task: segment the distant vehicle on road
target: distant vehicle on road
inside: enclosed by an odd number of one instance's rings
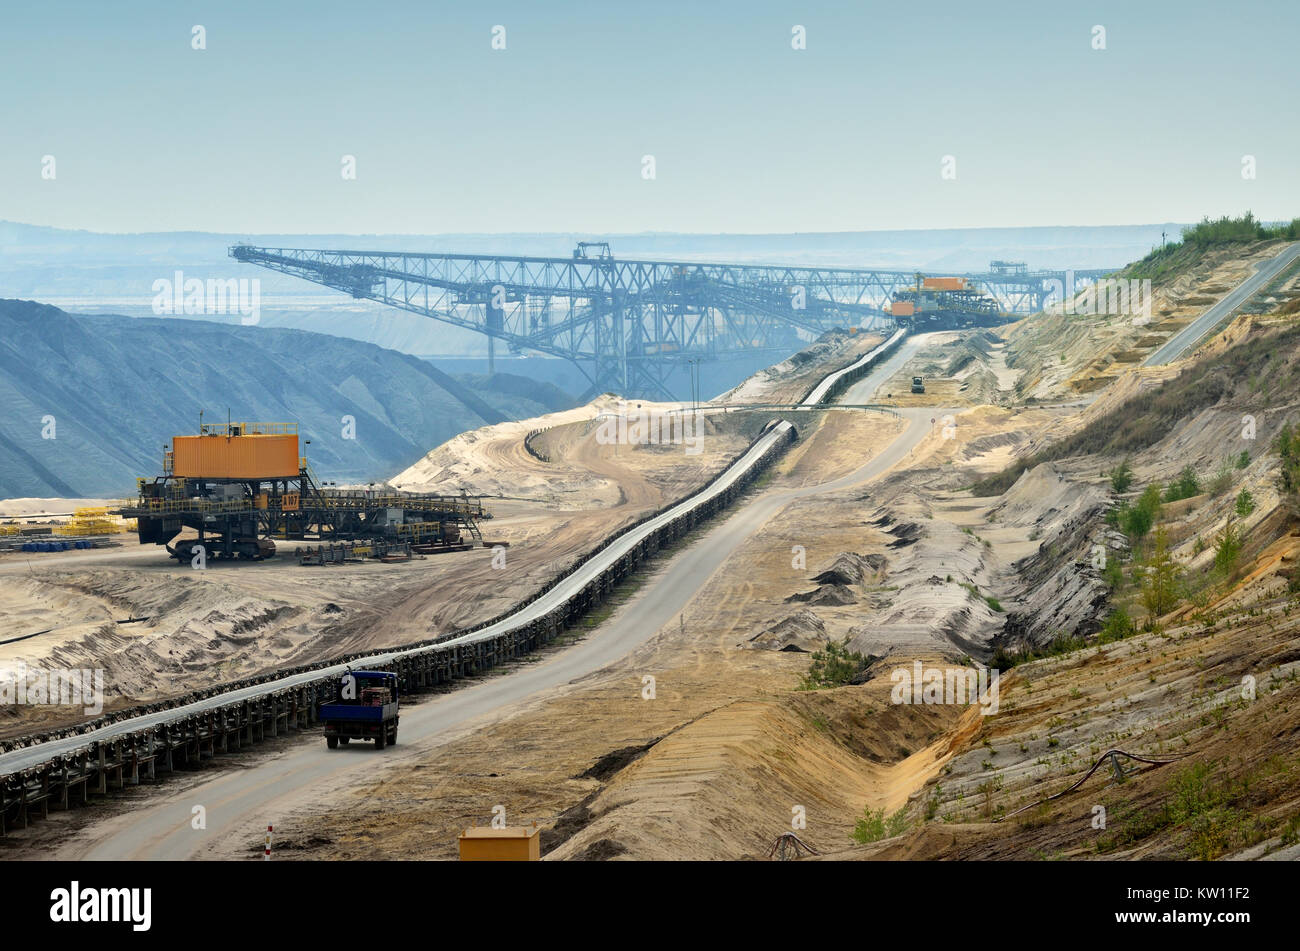
[[[327,746],[333,750],[341,743],[346,745],[353,739],[372,739],[377,749],[396,743],[399,714],[399,702],[397,676],[390,672],[364,671],[348,671],[341,679],[339,700],[321,705],[319,718],[324,722]]]
[[[925,389],[922,376],[913,376],[911,383],[911,393],[924,393]]]

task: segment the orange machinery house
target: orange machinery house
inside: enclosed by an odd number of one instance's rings
[[[218,480],[265,480],[297,478],[300,472],[299,438],[294,424],[236,424],[218,427],[205,427],[201,435],[173,436],[172,443],[171,473],[178,478]]]

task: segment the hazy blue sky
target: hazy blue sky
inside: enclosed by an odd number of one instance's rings
[[[648,2],[162,2],[6,3],[0,21],[0,219],[108,231],[195,229],[240,232],[662,231],[760,232],[1155,222],[1253,210],[1265,219],[1300,215],[1300,76],[1295,68],[1300,2],[1068,2],[980,3]],[[357,180],[340,176],[342,155],[356,155]],[[207,50],[191,50],[192,25],[205,26]],[[506,26],[506,50],[489,48],[495,24]],[[939,177],[944,155],[956,157],[956,181]],[[806,27],[807,50],[790,48],[795,24]],[[1257,180],[1242,179],[1242,156],[1256,158]],[[55,156],[57,179],[41,180],[44,155]],[[1094,24],[1106,27],[1106,50],[1092,49]],[[657,178],[643,180],[641,159],[653,154]]]

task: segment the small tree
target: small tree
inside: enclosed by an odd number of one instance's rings
[[[1166,529],[1162,526],[1156,530],[1152,555],[1141,582],[1142,599],[1152,622],[1172,610],[1177,605],[1182,571],[1169,549]]]
[[[1255,510],[1255,504],[1252,495],[1247,489],[1243,487],[1236,498],[1234,509],[1237,516],[1244,518],[1250,515]]]
[[[1102,570],[1102,576],[1108,586],[1112,592],[1116,592],[1122,587],[1123,581],[1123,576],[1121,560],[1117,555],[1106,559],[1105,567]]]
[[[1275,448],[1281,460],[1279,486],[1284,494],[1290,497],[1291,505],[1296,506],[1296,497],[1300,490],[1300,430],[1294,430],[1289,422],[1284,425],[1275,442]]]
[[[1116,494],[1121,494],[1127,491],[1131,486],[1134,478],[1132,469],[1127,458],[1108,472],[1112,488]]]
[[[1116,606],[1108,616],[1099,633],[1098,640],[1102,643],[1107,643],[1129,637],[1134,631],[1134,626],[1127,612],[1120,606]]]
[[[1222,573],[1226,579],[1231,579],[1235,573],[1243,543],[1240,534],[1230,514],[1223,530],[1218,534],[1216,542],[1215,563],[1216,569]]]
[[[1134,505],[1122,509],[1120,515],[1120,527],[1135,543],[1141,541],[1149,532],[1159,516],[1161,500],[1161,487],[1154,483],[1147,486]]]

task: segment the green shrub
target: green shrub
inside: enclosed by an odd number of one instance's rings
[[[1236,515],[1243,518],[1248,516],[1255,510],[1255,503],[1251,494],[1247,489],[1243,487],[1236,498],[1234,509]]]
[[[1128,459],[1124,459],[1108,473],[1114,493],[1121,494],[1126,492],[1133,483],[1133,472],[1129,463]]]
[[[1135,631],[1135,627],[1128,613],[1121,607],[1117,606],[1109,614],[1098,635],[1099,642],[1108,643],[1124,639],[1132,635]]]
[[[1164,501],[1171,502],[1179,501],[1200,494],[1201,488],[1194,469],[1189,465],[1184,467],[1177,479],[1170,483],[1165,492]]]
[[[999,601],[992,596],[982,594],[974,584],[966,583],[961,584],[969,593],[985,602],[991,610],[1001,613],[1004,610]]]
[[[1238,219],[1224,216],[1216,220],[1205,217],[1198,224],[1183,229],[1183,244],[1202,247],[1276,239],[1296,240],[1300,233],[1300,217],[1287,223],[1272,227],[1265,226],[1248,211]]]
[[[1268,837],[1280,823],[1253,815],[1252,793],[1254,784],[1250,775],[1235,779],[1211,763],[1199,762],[1180,769],[1167,781],[1164,801],[1151,807],[1127,809],[1116,814],[1115,831],[1099,841],[1099,851],[1106,852],[1118,847],[1127,847],[1156,835],[1163,835],[1166,841],[1176,843],[1187,857],[1206,861],[1218,858],[1229,852],[1257,843]]]
[[[1000,671],[1005,671],[1021,664],[1045,657],[1060,656],[1090,646],[1086,637],[1062,633],[1043,646],[1029,646],[1016,650],[1009,650],[1003,645],[997,646],[989,662],[989,666]]]
[[[1105,581],[1112,592],[1118,591],[1121,587],[1123,583],[1123,576],[1122,567],[1119,557],[1107,557],[1105,566],[1102,571],[1102,575]]]
[[[822,649],[814,652],[808,672],[802,679],[801,688],[806,690],[846,685],[868,666],[869,659],[861,653],[849,651],[846,645],[830,642]]]
[[[1300,492],[1300,429],[1294,429],[1289,421],[1283,427],[1275,441],[1274,447],[1281,460],[1281,468],[1279,482],[1280,487],[1285,494],[1294,495]]]
[[[868,807],[862,817],[858,819],[851,836],[858,844],[867,844],[903,834],[909,826],[903,809],[886,818],[884,814],[884,809],[872,810]]]
[[[1119,514],[1118,525],[1130,538],[1135,544],[1141,541],[1151,530],[1160,514],[1162,493],[1159,484],[1153,483],[1146,487],[1141,495],[1133,505],[1122,505]]]
[[[1221,496],[1231,488],[1233,480],[1233,465],[1229,459],[1222,464],[1209,485],[1209,491],[1215,497]]]

